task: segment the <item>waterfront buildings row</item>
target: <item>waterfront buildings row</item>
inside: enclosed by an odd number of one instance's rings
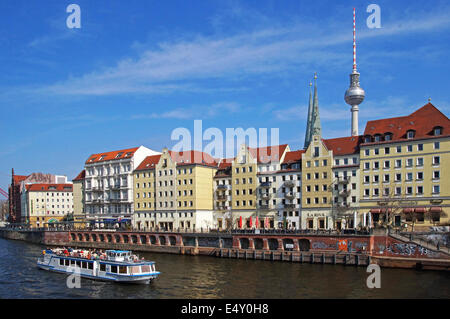
[[[85,169],[74,180],[74,204],[75,220],[102,227],[110,223],[130,222],[136,229],[181,229],[185,230],[245,228],[338,229],[357,229],[376,226],[384,222],[396,227],[419,230],[431,226],[449,226],[450,184],[450,123],[448,118],[429,102],[409,116],[368,121],[363,135],[328,139],[323,139],[318,129],[303,150],[291,150],[288,144],[254,149],[242,144],[234,158],[216,159],[200,151],[173,152],[165,148],[159,153],[143,147],[91,155],[85,163]]]

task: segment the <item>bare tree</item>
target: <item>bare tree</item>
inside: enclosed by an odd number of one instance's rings
[[[0,221],[6,221],[9,212],[8,201],[6,200],[0,200]]]

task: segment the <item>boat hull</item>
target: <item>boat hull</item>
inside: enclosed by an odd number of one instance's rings
[[[149,284],[155,279],[156,279],[159,274],[159,271],[153,274],[136,276],[112,274],[108,276],[96,276],[89,274],[79,272],[80,278],[83,278],[100,281],[109,282],[121,283],[126,284]],[[74,274],[74,272],[63,268],[57,268],[41,262],[37,262],[37,265],[40,269],[68,275]]]

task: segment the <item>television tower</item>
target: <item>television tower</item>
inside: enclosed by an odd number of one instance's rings
[[[357,72],[356,61],[356,24],[355,7],[353,10],[353,70],[350,76],[350,86],[345,93],[345,102],[351,106],[352,121],[351,128],[351,135],[355,136],[359,135],[358,126],[358,118],[359,106],[363,101],[365,97],[365,92],[360,86],[359,79],[360,73]]]

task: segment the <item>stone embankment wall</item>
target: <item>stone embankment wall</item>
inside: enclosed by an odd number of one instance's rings
[[[31,242],[51,246],[67,246],[89,248],[112,249],[121,249],[145,252],[172,253],[177,254],[206,255],[227,258],[274,260],[298,262],[324,263],[354,265],[366,265],[374,261],[384,267],[435,269],[449,269],[450,263],[450,255],[439,251],[424,247],[416,243],[403,241],[389,236],[370,236],[344,235],[340,236],[284,234],[230,234],[206,233],[128,232],[100,231],[20,231],[0,230],[0,237]]]

